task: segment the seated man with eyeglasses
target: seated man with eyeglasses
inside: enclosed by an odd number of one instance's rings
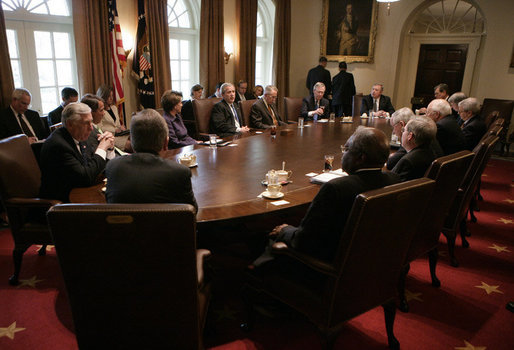
[[[406,152],[401,158],[392,170],[392,172],[398,174],[403,182],[423,177],[425,173],[435,158],[435,156],[430,146],[436,136],[437,128],[434,121],[426,117],[413,117],[402,129],[401,143]]]

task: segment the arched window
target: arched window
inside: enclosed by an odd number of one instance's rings
[[[461,0],[444,0],[446,1],[437,2],[427,7],[426,9],[419,13],[410,30],[410,33],[435,33],[446,34],[469,33],[475,33],[479,34],[483,33],[485,27],[483,18],[479,10],[469,2]]]
[[[32,108],[36,110],[41,114],[47,114],[61,103],[60,90],[67,86],[77,88],[76,63],[70,0],[35,0],[31,1],[11,0],[1,0],[6,22],[6,29],[14,81],[16,87],[25,87],[32,93]]]
[[[273,46],[274,28],[275,6],[271,0],[258,0],[256,42],[256,61],[255,84],[264,86],[272,83],[272,66]]]
[[[185,100],[189,94],[190,88],[195,84],[199,82],[199,64],[198,60],[199,44],[199,11],[200,5],[199,0],[168,0],[168,18],[171,74],[172,78],[172,89],[182,91]]]

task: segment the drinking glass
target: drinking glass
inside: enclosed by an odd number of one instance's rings
[[[330,113],[329,118],[329,122],[335,122],[335,113],[331,112],[333,113]]]
[[[302,128],[303,130],[304,126],[304,119],[303,117],[299,117],[298,120],[298,128]]]
[[[334,155],[325,155],[324,158],[324,172],[327,172],[332,170],[333,169],[333,165]]]
[[[217,146],[217,135],[215,134],[209,134],[209,144],[211,148],[216,148]]]

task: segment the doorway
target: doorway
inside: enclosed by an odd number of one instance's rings
[[[449,87],[449,94],[462,90],[462,84],[463,80],[468,48],[468,44],[421,44],[417,69],[413,105],[413,110],[420,107],[425,107],[434,97],[434,87],[440,83],[446,83]]]

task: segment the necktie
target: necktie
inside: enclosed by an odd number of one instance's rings
[[[239,122],[239,128],[242,124],[239,117],[236,109],[232,103],[231,107],[235,117],[235,120],[238,124]],[[237,128],[237,125],[236,126]]]
[[[267,107],[272,118],[274,126],[278,126],[278,122],[270,105],[267,105]]]
[[[374,102],[373,111],[376,112],[378,111],[378,99],[374,99]]]
[[[313,116],[313,120],[316,121],[317,121],[318,118],[318,114],[315,113]],[[315,106],[316,111],[319,107],[319,101],[316,101]]]
[[[87,150],[87,146],[85,141],[81,141],[83,142],[79,142],[79,146],[83,159],[83,163],[86,167],[88,163]]]
[[[18,116],[22,130],[25,135],[29,137],[34,137],[34,135],[23,118],[22,119],[22,114],[18,114]]]

